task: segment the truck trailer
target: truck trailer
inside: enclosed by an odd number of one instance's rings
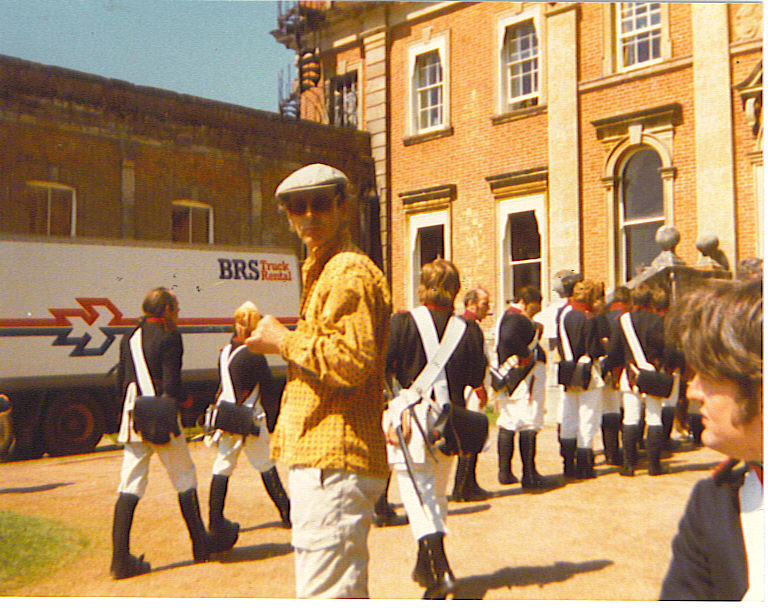
[[[162,286],[173,290],[181,307],[178,323],[184,346],[182,379],[188,396],[181,410],[183,425],[192,426],[214,397],[218,386],[217,362],[219,350],[231,338],[234,310],[247,299],[255,303],[263,314],[271,314],[290,326],[296,321],[300,303],[300,278],[296,250],[269,248],[262,249],[125,241],[37,238],[5,235],[0,237],[0,285],[4,286],[0,303],[0,392],[10,397],[15,445],[10,458],[35,458],[47,453],[53,456],[91,452],[105,433],[117,433],[122,405],[114,374],[119,358],[119,338],[133,330],[142,314],[141,305],[148,290]],[[278,379],[285,374],[281,358],[269,355],[268,361]]]

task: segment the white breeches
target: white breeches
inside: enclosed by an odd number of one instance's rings
[[[223,432],[218,440],[217,455],[213,465],[212,474],[230,476],[235,469],[240,452],[244,449],[246,456],[253,467],[260,472],[265,472],[274,466],[274,461],[270,459],[270,437],[265,424],[260,424],[260,435],[250,435],[245,438],[241,435]]]
[[[500,413],[497,422],[498,427],[511,431],[538,430],[542,428],[546,411],[545,405],[546,385],[546,367],[544,363],[537,362],[528,376],[519,384],[511,395],[502,396],[499,392],[498,403]]]
[[[607,384],[600,389],[601,393],[602,411],[603,414],[611,414],[620,413],[621,409],[621,394],[619,390],[615,389],[612,385]]]
[[[177,436],[172,435],[169,443],[160,445],[143,442],[134,442],[125,444],[123,451],[123,461],[118,492],[134,494],[139,497],[143,496],[147,485],[150,460],[153,453],[157,453],[168,474],[170,479],[178,493],[197,487],[197,482],[195,466],[191,458],[184,434]]]
[[[435,448],[436,462],[428,455],[423,463],[414,463],[414,478],[413,482],[404,464],[395,464],[393,468],[397,476],[401,498],[407,514],[412,535],[416,541],[428,534],[439,532],[447,534],[448,530],[446,523],[447,511],[447,499],[446,495],[453,457],[446,456]],[[419,489],[424,505],[422,506],[414,489],[414,480]]]
[[[577,439],[577,447],[591,449],[594,436],[600,427],[602,412],[600,400],[602,393],[602,388],[591,388],[586,390],[570,387],[564,392],[562,404],[562,418],[560,434],[562,439]]]
[[[640,423],[642,416],[643,406],[645,409],[645,418],[648,426],[662,426],[661,415],[662,399],[651,395],[642,394],[635,388],[633,389],[629,383],[625,372],[620,379],[620,388],[622,400],[622,404],[624,409],[623,420],[623,425],[635,425]]]

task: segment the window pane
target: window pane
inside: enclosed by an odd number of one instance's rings
[[[444,225],[436,225],[420,228],[418,232],[419,247],[420,251],[419,269],[425,264],[431,262],[439,257],[444,258],[445,253],[444,248]]]
[[[661,57],[660,44],[661,30],[661,3],[622,3],[619,34],[622,57],[624,67],[641,64]]]
[[[629,280],[649,265],[661,251],[655,240],[656,231],[664,224],[663,220],[636,225],[628,226],[625,228],[626,250],[626,275],[625,280]]]
[[[623,199],[624,203],[623,218],[625,222],[648,218],[657,218],[663,215],[663,203],[662,182],[659,170],[661,166],[661,159],[655,151],[650,149],[641,149],[633,155],[625,167],[622,177]]]
[[[189,233],[190,227],[190,217],[189,208],[186,207],[174,206],[172,213],[172,240],[175,242],[190,242],[190,237]]]
[[[518,295],[523,288],[530,286],[540,289],[541,281],[541,262],[520,264],[513,267],[513,299],[516,300]]]
[[[417,56],[413,87],[416,129],[419,130],[441,125],[443,121],[443,114],[442,107],[443,99],[442,68],[439,54],[437,50]]]
[[[538,92],[538,40],[533,21],[528,21],[510,27],[505,31],[504,52],[504,60],[506,67],[507,102],[512,104],[517,97],[529,96]]]
[[[539,232],[537,220],[533,211],[526,211],[524,212],[509,214],[510,246],[510,260],[514,262],[525,260],[539,259],[541,256],[541,238]]]
[[[333,101],[331,109],[331,122],[336,125],[343,126],[357,126],[357,72],[355,71],[333,79],[332,83],[333,91],[332,93]]]

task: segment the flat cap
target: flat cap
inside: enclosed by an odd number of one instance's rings
[[[335,185],[345,186],[348,182],[346,175],[336,168],[323,164],[312,164],[303,167],[293,172],[280,183],[275,192],[275,196],[280,197],[292,193],[313,190]]]

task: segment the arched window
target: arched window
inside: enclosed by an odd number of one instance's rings
[[[665,222],[662,178],[660,172],[663,163],[658,153],[650,147],[642,147],[630,154],[626,159],[620,171],[620,183],[619,220],[623,266],[622,272],[624,280],[629,280],[649,265],[661,251],[655,240],[655,233]]]

